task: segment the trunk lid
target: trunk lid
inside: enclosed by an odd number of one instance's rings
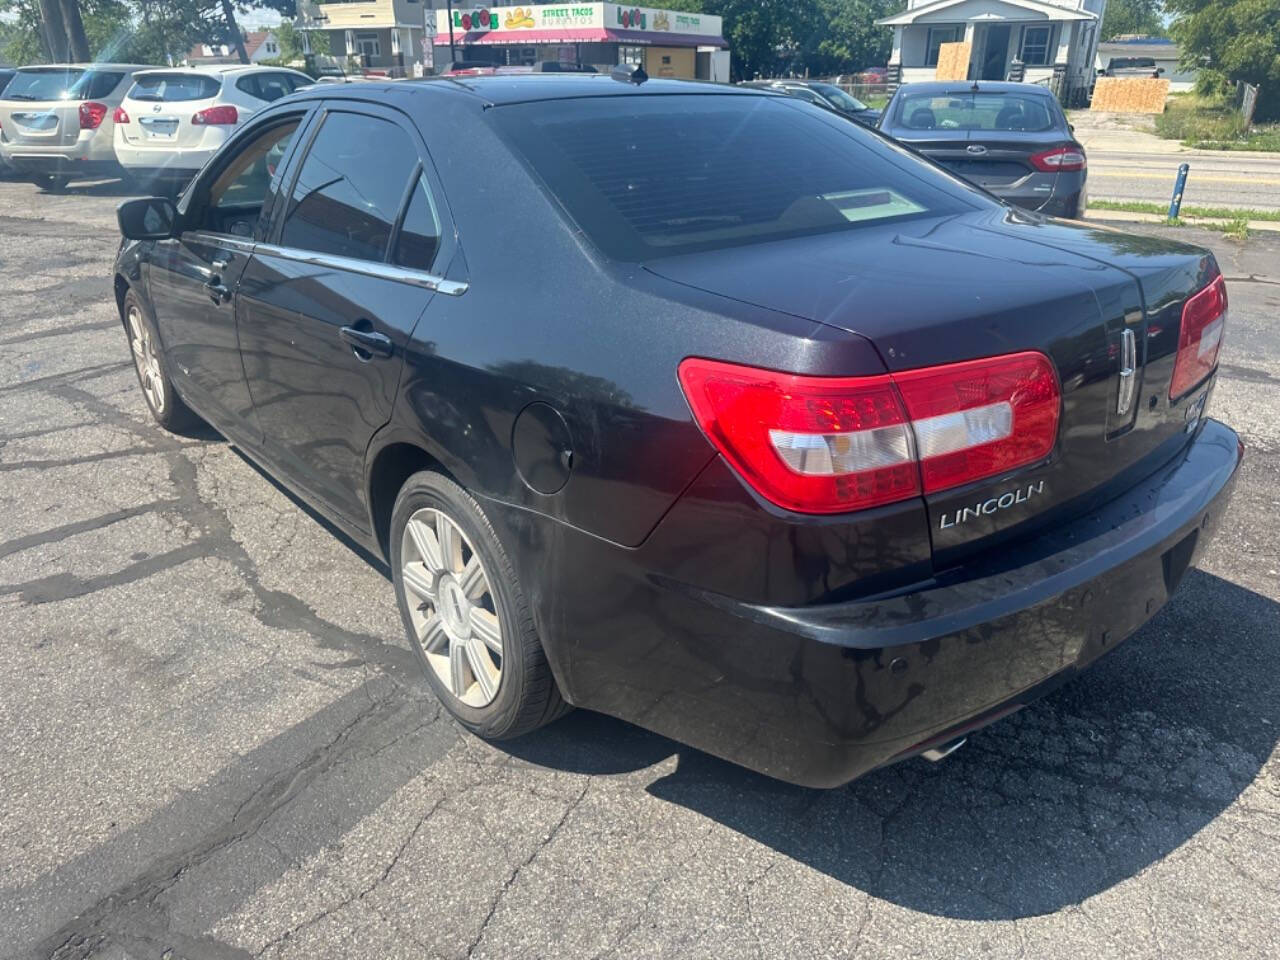
[[[207,128],[191,122],[195,114],[214,105],[223,85],[220,77],[176,71],[171,73],[153,72],[140,74],[122,105],[132,122],[121,126],[123,139],[131,146],[160,148],[191,147],[199,145]]]
[[[1182,303],[1213,271],[1212,258],[1195,248],[1090,228],[1044,224],[1036,216],[1003,211],[864,228],[854,235],[844,232],[652,261],[645,268],[669,280],[827,324],[872,340],[890,372],[1030,350],[1046,353],[1055,366],[1063,393],[1057,448],[1046,461],[964,487],[927,495],[936,567],[941,570],[1004,539],[1079,514],[1136,482],[1175,454],[1187,440],[1184,411],[1207,386],[1174,405],[1168,396]],[[1137,353],[1136,386],[1123,414],[1118,404],[1127,330]]]

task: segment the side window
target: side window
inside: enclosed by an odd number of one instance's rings
[[[262,74],[258,76],[259,90],[258,97],[269,102],[273,102],[293,92],[293,88],[289,83],[285,74]]]
[[[204,230],[251,238],[257,225],[272,180],[301,122],[295,119],[272,127],[247,143],[216,179],[209,189],[201,225]]]
[[[420,178],[411,198],[397,242],[393,262],[403,267],[430,272],[439,249],[441,228],[434,202],[424,179]]]
[[[259,85],[259,75],[251,74],[239,78],[236,82],[237,89],[257,99],[263,99]]]
[[[326,117],[299,172],[280,239],[281,245],[322,253],[380,262],[386,259],[389,241],[410,177],[418,163],[418,153],[406,132],[393,122],[354,113],[331,113]]]

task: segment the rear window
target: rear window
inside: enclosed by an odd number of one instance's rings
[[[1026,131],[1030,132],[1047,131],[1058,125],[1057,115],[1048,97],[1010,93],[978,93],[904,95],[899,114],[901,126],[915,130]]]
[[[68,91],[84,73],[83,69],[70,68],[27,71],[19,71],[6,89],[5,99],[45,101],[65,99]]]
[[[727,95],[607,97],[518,104],[491,110],[494,120],[576,222],[609,257],[632,261],[821,232],[851,230],[872,223],[957,212],[971,206],[969,195],[931,167],[871,134],[805,105],[781,98]]]
[[[195,74],[151,74],[138,77],[128,96],[132,100],[167,102],[179,102],[209,99],[217,95],[221,88],[221,82],[213,77]]]
[[[108,97],[126,75],[122,72],[115,72],[95,70],[89,70],[82,75],[68,91],[67,99],[74,100],[95,100]]]

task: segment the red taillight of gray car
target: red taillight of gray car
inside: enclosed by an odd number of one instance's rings
[[[1085,154],[1078,148],[1067,146],[1062,146],[1036,153],[1028,158],[1033,167],[1041,172],[1078,171],[1086,169],[1087,164]]]
[[[1219,274],[1210,284],[1188,299],[1183,307],[1178,349],[1169,394],[1171,401],[1179,398],[1206,378],[1215,367],[1223,336],[1228,305],[1224,278]]]
[[[79,104],[79,124],[81,130],[96,130],[101,124],[105,118],[109,109],[107,105],[99,102],[88,101]]]
[[[698,424],[717,449],[760,495],[780,506],[797,512],[830,514],[864,509],[966,484],[1041,460],[1051,452],[1056,441],[1061,392],[1051,362],[1042,354],[1029,352],[874,377],[838,378],[801,376],[699,358],[686,359],[679,367],[679,380]]]

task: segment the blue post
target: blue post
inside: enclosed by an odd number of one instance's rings
[[[1184,162],[1179,167],[1168,212],[1168,219],[1172,220],[1178,218],[1189,170],[1189,163]]]

